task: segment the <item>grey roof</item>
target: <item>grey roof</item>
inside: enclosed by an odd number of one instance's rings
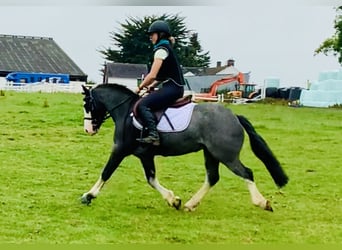
[[[20,71],[29,72],[60,73],[69,74],[71,80],[75,80],[86,81],[87,76],[73,61],[55,42],[52,38],[44,37],[23,36],[11,35],[0,35],[0,72],[2,76],[11,72]]]
[[[225,76],[219,75],[208,75],[206,76],[189,76],[185,77],[191,90],[197,93],[200,93],[209,88],[215,81],[223,78]],[[232,83],[227,83],[224,87],[225,89],[234,90],[235,90],[235,84],[238,82],[230,82]]]
[[[183,73],[191,72],[192,73],[195,75],[200,76],[216,75],[219,72],[223,70],[229,66],[226,65],[224,66],[219,66],[208,68],[210,67],[183,67]]]
[[[146,75],[148,72],[148,68],[146,64],[141,64],[121,63],[107,63],[105,67],[105,75],[108,79],[108,77],[127,78],[139,78],[143,75],[142,74]]]

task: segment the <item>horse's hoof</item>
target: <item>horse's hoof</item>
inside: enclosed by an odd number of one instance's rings
[[[191,209],[190,208],[185,206],[184,209],[185,212],[191,212]]]
[[[196,208],[194,207],[189,207],[185,206],[184,209],[185,212],[191,212],[195,211]]]
[[[96,198],[92,195],[90,194],[84,194],[81,198],[81,203],[83,204],[90,205],[92,200],[92,199]]]
[[[172,206],[178,210],[180,209],[181,205],[182,201],[181,203],[181,198],[177,196],[174,198],[174,200]]]
[[[271,205],[271,202],[267,200],[266,203],[265,208],[263,208],[267,211],[273,212],[273,209]]]
[[[184,210],[184,211],[188,212],[192,212],[196,210],[196,209],[199,204],[200,203],[198,203],[194,205],[190,205],[188,202],[186,205],[185,203]]]

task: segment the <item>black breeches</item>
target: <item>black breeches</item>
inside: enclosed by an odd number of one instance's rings
[[[139,106],[140,106],[144,106],[149,108],[153,111],[159,110],[165,108],[169,106],[177,100],[177,99],[182,97],[184,93],[184,88],[178,86],[171,82],[166,84],[161,88],[157,90],[152,92],[143,98],[139,104]]]

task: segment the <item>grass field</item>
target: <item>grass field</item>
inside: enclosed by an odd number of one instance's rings
[[[253,170],[258,188],[273,203],[274,213],[266,212],[252,205],[245,183],[226,168],[220,167],[221,179],[206,197],[196,211],[191,213],[175,210],[167,206],[158,193],[147,184],[139,161],[134,157],[127,157],[90,207],[80,204],[80,196],[94,184],[110,153],[113,134],[113,123],[108,119],[97,135],[90,137],[83,132],[83,121],[82,98],[80,94],[63,94],[2,92],[0,98],[0,156],[1,164],[0,243],[80,243],[84,244],[121,243],[177,244],[228,243],[244,244],[265,243],[270,244],[307,243],[311,244],[342,243],[342,172],[341,168],[342,138],[342,109],[293,108],[277,104],[226,105],[235,112],[246,116],[265,139],[290,177],[290,183],[281,190],[277,189],[266,169],[250,150],[247,137],[241,156],[242,161]],[[202,152],[182,156],[156,159],[158,177],[161,183],[171,189],[185,201],[201,186],[205,175]]]

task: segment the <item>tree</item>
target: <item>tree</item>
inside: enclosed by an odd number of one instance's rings
[[[330,54],[331,52],[334,56],[338,56],[338,61],[342,66],[342,6],[340,6],[336,8],[337,14],[334,22],[335,34],[331,37],[326,39],[315,51],[315,55],[322,53],[326,55]]]
[[[202,48],[198,40],[198,33],[191,33],[190,36],[188,45],[183,47],[179,52],[178,50],[178,54],[180,54],[182,58],[182,65],[188,67],[208,67],[209,65],[210,59],[209,52],[203,52]]]
[[[176,41],[174,48],[179,58],[181,65],[187,67],[205,67],[209,66],[210,60],[209,52],[205,52],[204,53],[198,40],[198,34],[190,31],[186,28],[184,20],[186,18],[173,15],[164,14],[160,16],[147,16],[141,19],[132,17],[128,18],[124,23],[121,23],[121,29],[116,32],[111,32],[111,38],[118,49],[107,48],[99,52],[104,55],[105,59],[113,62],[130,63],[136,63],[147,64],[151,62],[152,45],[146,32],[151,24],[156,20],[164,20],[169,23],[172,34]]]

